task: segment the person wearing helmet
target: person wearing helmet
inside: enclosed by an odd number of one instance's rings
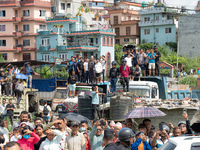
[[[159,148],[167,142],[168,142],[170,130],[168,126],[164,123],[159,123],[162,124],[162,131],[159,129],[156,133],[156,134],[153,139],[152,146],[158,148]],[[159,137],[160,135],[160,139]]]
[[[133,140],[134,136],[134,135],[133,131],[129,128],[123,128],[119,131],[118,136],[119,141],[117,142],[116,143],[116,144],[120,150],[131,150],[131,144]]]
[[[109,77],[109,81],[111,84],[111,93],[114,93],[112,92],[116,93],[116,85],[119,74],[119,69],[117,68],[116,67],[117,64],[116,61],[113,61],[112,64],[112,68],[110,70]]]
[[[123,60],[122,63],[121,67],[120,65],[119,73],[122,79],[122,83],[123,81],[122,85],[123,83],[123,91],[129,92],[129,79],[130,69],[128,65],[126,64],[126,60]],[[127,86],[127,88],[125,91],[125,86]]]

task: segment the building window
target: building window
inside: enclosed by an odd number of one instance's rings
[[[156,28],[156,33],[159,33],[159,28]]]
[[[6,25],[0,25],[0,32],[6,31]]]
[[[59,54],[59,59],[62,59],[62,61],[66,61],[67,59],[67,54]]]
[[[150,21],[150,17],[146,17],[145,16],[144,21]]]
[[[116,35],[120,35],[120,28],[115,28],[115,31]]]
[[[120,39],[116,39],[115,42],[116,44],[120,44]]]
[[[159,16],[157,16],[156,15],[155,20],[159,20]]]
[[[25,24],[27,25],[23,25],[23,31],[29,31],[30,29],[30,28],[29,24]]]
[[[98,38],[96,38],[96,45],[98,45]]]
[[[23,41],[23,46],[30,46],[30,39],[26,39],[24,40]]]
[[[45,47],[50,45],[50,39],[48,38],[43,38],[42,41],[42,46]]]
[[[150,33],[150,29],[144,29],[144,35],[149,35]]]
[[[111,37],[111,46],[113,46],[113,37]]]
[[[107,46],[109,46],[109,37],[107,37]]]
[[[71,6],[71,4],[69,3],[67,3],[67,8],[70,8]]]
[[[7,60],[7,53],[3,53],[2,56],[4,59],[5,60]]]
[[[131,27],[126,27],[126,35],[130,35],[131,33]]]
[[[129,38],[125,38],[124,41],[125,42],[129,42]]]
[[[27,60],[25,61],[30,60],[31,60],[31,54],[29,53],[23,53],[23,60]]]
[[[4,10],[0,10],[0,17],[6,17],[6,11]]]
[[[171,28],[165,28],[165,33],[171,33]]]
[[[6,40],[0,40],[0,46],[6,46]]]
[[[44,61],[49,62],[50,60],[50,54],[42,54],[42,61]]]
[[[61,3],[61,10],[65,10],[65,3]]]
[[[39,29],[46,30],[46,25],[41,24],[40,26],[39,24]]]
[[[86,4],[84,2],[83,7],[86,7]]]
[[[118,24],[118,16],[114,16],[114,24]]]
[[[23,10],[23,17],[27,17],[30,16],[29,10]]]
[[[40,17],[45,17],[46,15],[46,10],[40,10]]]
[[[106,40],[104,36],[103,39],[103,47],[106,43]]]

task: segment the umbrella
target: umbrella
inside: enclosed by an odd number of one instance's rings
[[[28,79],[26,78],[28,77],[23,74],[19,73],[17,74],[16,75],[16,79]]]
[[[193,131],[197,132],[195,133],[200,133],[200,121],[196,121],[198,122],[193,123],[191,127]]]
[[[153,107],[138,107],[140,108],[136,108],[128,112],[124,117],[125,118],[140,118],[153,117],[163,116],[167,115],[158,109]]]
[[[65,113],[67,114],[63,114],[62,117],[64,117],[68,120],[73,121],[75,121],[79,123],[84,120],[86,120],[88,123],[88,127],[92,128],[92,125],[89,119],[88,118],[77,113]]]

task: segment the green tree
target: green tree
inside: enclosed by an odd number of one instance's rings
[[[194,78],[189,76],[184,78],[179,78],[178,82],[179,80],[179,84],[182,84],[192,86],[197,86],[197,78]]]
[[[140,49],[145,49],[143,50],[148,49],[149,49],[153,48],[154,44],[152,43],[144,43],[139,46]]]
[[[121,58],[123,54],[122,49],[123,49],[123,45],[116,44],[115,47],[115,60],[119,66],[120,62],[121,64]]]

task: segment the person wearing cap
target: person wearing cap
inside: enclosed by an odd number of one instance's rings
[[[126,92],[124,91],[129,92],[129,75],[131,72],[129,67],[126,63],[126,60],[124,60],[123,59],[122,64],[119,69],[119,73],[122,79],[123,87],[123,91]],[[125,86],[127,86],[127,88],[125,91]]]
[[[136,137],[136,143],[135,141],[132,145],[132,150],[152,150],[152,149],[148,142],[147,143],[147,139],[145,135],[144,136],[144,132],[140,131],[139,131],[135,133]]]
[[[26,81],[27,85],[27,87],[32,88],[32,76],[35,72],[34,71],[30,65],[30,62],[26,62],[28,63],[25,63],[25,72],[24,73],[27,77]],[[29,87],[28,84],[28,80],[29,82]]]
[[[83,134],[84,133],[80,133],[78,132],[79,126],[80,125],[76,122],[72,122],[71,125],[72,133],[67,136],[66,140],[65,149],[70,150],[86,150],[86,145],[85,138]]]
[[[119,131],[118,136],[119,139],[117,143],[116,141],[116,145],[118,146],[118,149],[123,150],[131,150],[131,144],[133,141],[134,136],[135,136],[133,132],[130,128],[123,128]]]
[[[109,125],[111,130],[112,128],[114,131],[115,123],[113,120],[109,122],[111,123]]]
[[[114,127],[114,139],[113,140],[115,144],[118,140],[118,134],[119,132],[122,128],[122,124],[119,122],[117,122]]]
[[[159,59],[161,56],[160,52],[157,50],[157,46],[155,44],[153,48],[154,49],[155,57],[155,70],[156,76],[159,76],[160,74],[159,70],[159,66],[160,62],[159,64]]]
[[[165,123],[160,123],[162,126],[162,130],[161,132],[159,128],[157,132],[156,133],[156,134],[153,139],[152,146],[158,148],[162,147],[162,145],[164,145],[167,141],[168,143],[170,129],[169,128]]]
[[[112,129],[105,129],[104,133],[104,137],[103,138],[104,144],[105,146],[103,150],[118,150],[118,147],[114,144],[113,140],[114,136],[114,130]]]

